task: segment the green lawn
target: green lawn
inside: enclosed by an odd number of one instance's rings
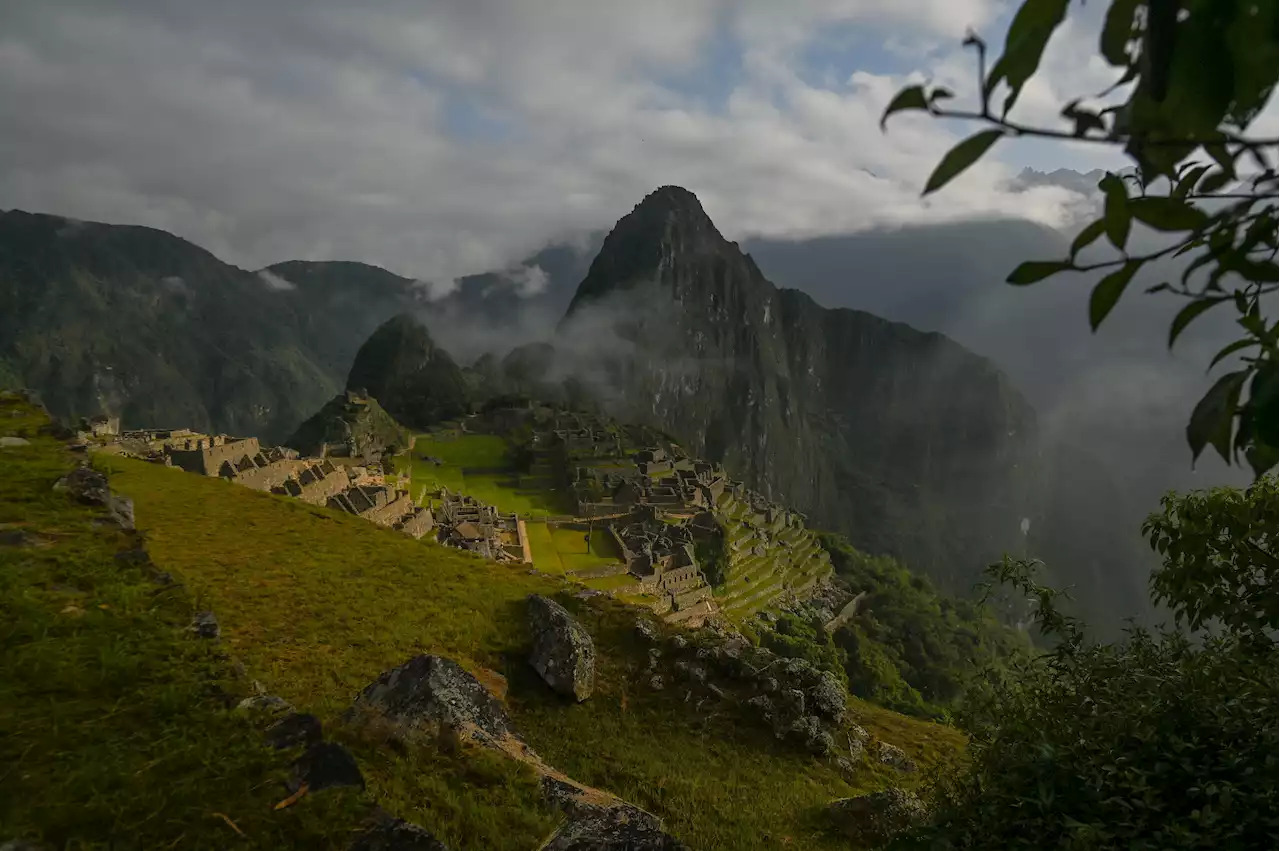
[[[513,467],[505,440],[497,435],[462,435],[456,439],[435,438],[425,435],[417,437],[413,453],[411,471],[413,494],[416,498],[423,487],[431,491],[443,486],[453,491],[466,494],[506,512],[514,512],[527,519],[535,519],[566,513],[562,497],[549,487],[524,486]],[[439,465],[423,460],[427,455],[445,462]]]

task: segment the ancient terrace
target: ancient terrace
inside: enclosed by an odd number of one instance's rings
[[[436,510],[419,505],[411,498],[407,474],[388,474],[380,462],[356,458],[303,458],[294,450],[281,447],[263,448],[257,439],[201,434],[188,430],[141,430],[118,433],[87,429],[81,432],[82,440],[99,444],[101,451],[138,458],[204,476],[221,478],[252,489],[296,498],[310,504],[337,509],[420,539],[435,530],[437,541],[501,561],[529,561],[523,523],[513,515],[503,515],[472,500],[447,495]]]

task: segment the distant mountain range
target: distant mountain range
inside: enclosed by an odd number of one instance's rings
[[[1044,555],[1090,609],[1112,621],[1143,608],[1147,556],[1135,528],[1165,487],[1229,480],[1220,467],[1191,476],[1179,429],[1203,382],[1194,367],[1224,331],[1206,325],[1180,363],[1161,350],[1163,316],[1125,302],[1102,334],[1090,338],[1083,313],[1088,287],[1071,281],[1018,290],[998,283],[1020,258],[1061,255],[1063,236],[1027,222],[995,221],[878,232],[803,242],[725,242],[691,193],[666,186],[647,198],[608,235],[592,234],[578,246],[552,246],[509,270],[464,278],[443,298],[419,282],[361,263],[290,261],[254,273],[235,268],[175,236],[147,228],[87,223],[18,211],[0,213],[0,384],[33,386],[60,415],[118,412],[126,424],[183,425],[282,440],[342,388],[357,351],[389,317],[410,312],[454,358],[471,397],[532,387],[604,404],[620,416],[654,423],[871,552],[892,552],[953,590],[964,590],[985,562],[1008,550]]]

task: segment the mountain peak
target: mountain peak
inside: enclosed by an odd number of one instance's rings
[[[639,211],[643,209],[654,209],[673,212],[694,212],[705,215],[700,202],[696,195],[688,189],[675,185],[663,185],[654,190],[643,198],[636,206],[632,212]]]
[[[671,276],[673,263],[682,264],[689,259],[719,256],[741,263],[741,253],[720,234],[695,195],[687,189],[673,185],[663,185],[646,196],[626,215],[620,219],[604,241],[600,251],[570,305],[569,314],[582,304],[619,289],[630,289],[640,284]]]

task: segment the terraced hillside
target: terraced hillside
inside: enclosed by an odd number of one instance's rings
[[[789,597],[802,597],[821,581],[832,574],[832,561],[815,534],[805,528],[794,514],[780,513],[772,517],[727,490],[717,501],[715,514],[725,532],[727,560],[726,581],[716,592],[722,612],[732,620],[742,620]]]

